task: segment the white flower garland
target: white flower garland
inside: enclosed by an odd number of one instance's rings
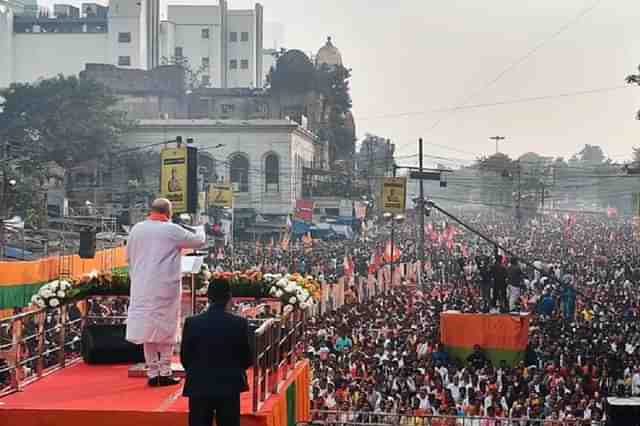
[[[31,303],[41,308],[56,308],[66,301],[69,291],[72,287],[68,281],[62,280],[55,280],[46,284],[45,284],[39,289],[37,293],[32,296]]]
[[[304,309],[310,308],[314,305],[314,301],[309,292],[304,288],[299,285],[292,275],[288,274],[283,276],[282,274],[265,274],[263,278],[266,284],[270,286],[269,293],[272,297],[279,299],[283,304],[285,313],[290,311],[295,308]]]

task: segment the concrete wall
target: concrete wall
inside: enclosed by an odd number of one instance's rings
[[[0,88],[7,88],[13,81],[13,60],[14,52],[13,21],[13,14],[12,9],[5,5],[0,5],[0,84]]]
[[[227,36],[228,48],[228,83],[229,87],[257,87],[257,83],[255,77],[255,71],[257,66],[256,53],[256,23],[255,12],[252,10],[243,11],[239,10],[230,10],[228,14],[228,32]],[[237,41],[233,42],[229,39],[232,32],[237,33]],[[248,32],[248,41],[242,41],[241,36],[243,32]],[[232,60],[237,60],[237,69],[231,69],[230,65]],[[243,60],[248,60],[248,66],[245,70],[240,67]]]
[[[107,53],[108,33],[92,33],[70,34],[58,33],[54,34],[48,33],[21,33],[14,35],[14,49],[16,53],[14,57],[13,80],[20,82],[31,82],[41,78],[50,78],[59,74],[70,75],[76,75],[84,69],[86,63],[108,63]]]
[[[197,71],[203,64],[203,58],[209,58],[209,66],[205,71],[205,75],[208,75],[212,86],[221,87],[221,57],[220,46],[221,38],[219,21],[220,17],[220,11],[218,6],[168,6],[168,17],[175,29],[173,46],[163,49],[169,58],[175,56],[175,47],[182,47],[184,57],[188,58],[192,68]],[[209,31],[209,38],[203,38],[201,32],[205,29]]]

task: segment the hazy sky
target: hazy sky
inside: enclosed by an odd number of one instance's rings
[[[496,147],[488,138],[494,135],[507,136],[500,149],[514,157],[528,151],[555,156],[570,156],[586,143],[601,145],[609,156],[618,161],[628,159],[633,145],[640,146],[640,122],[633,119],[640,106],[640,87],[624,87],[624,77],[635,71],[640,63],[640,0],[449,0],[445,1],[427,0],[262,0],[265,10],[265,21],[282,23],[285,27],[285,47],[315,52],[330,34],[341,51],[346,65],[353,69],[352,92],[358,137],[368,132],[390,138],[397,144],[399,155],[415,154],[417,137],[425,139],[425,154],[450,158],[445,164],[453,166],[484,153],[492,153]],[[488,104],[511,100],[623,87],[581,96],[572,96],[495,106],[484,106],[453,112],[438,112],[434,110],[470,104]],[[229,0],[230,8],[250,8],[254,2],[246,0]],[[215,0],[191,0],[184,3],[208,3]],[[582,12],[595,5],[594,9],[578,18]]]

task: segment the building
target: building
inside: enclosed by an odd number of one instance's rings
[[[184,140],[193,138],[201,156],[209,157],[199,163],[205,167],[205,181],[214,182],[219,181],[230,182],[235,190],[234,208],[240,217],[246,219],[248,225],[255,223],[256,216],[279,219],[283,223],[287,215],[293,212],[296,200],[302,198],[302,168],[312,164],[321,145],[313,134],[290,120],[203,120],[141,120],[138,127],[125,135],[124,142],[130,147],[143,146],[182,136]]]
[[[5,87],[14,82],[27,82],[60,74],[73,75],[82,71],[87,63],[114,65],[123,68],[149,70],[161,65],[187,61],[193,69],[201,70],[202,85],[220,87],[263,87],[263,7],[258,3],[253,10],[230,10],[226,0],[221,0],[214,6],[168,5],[165,14],[160,9],[160,0],[110,0],[108,8],[94,3],[86,3],[80,8],[64,4],[53,5],[54,16],[47,12],[27,13],[25,7],[15,8],[16,1],[0,0],[0,44],[4,57],[0,64],[0,87]],[[160,15],[166,15],[166,19],[161,21]]]

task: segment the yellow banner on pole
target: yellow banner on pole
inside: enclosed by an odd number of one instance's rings
[[[383,179],[382,190],[382,211],[397,214],[404,213],[406,205],[406,199],[407,181],[406,177],[386,177]]]
[[[187,212],[188,194],[188,174],[187,147],[179,147],[177,148],[166,148],[161,151],[161,160],[160,193],[161,197],[166,198],[172,202],[173,210],[176,213]]]
[[[231,185],[227,184],[210,184],[209,189],[209,205],[215,207],[228,208],[232,208],[233,198],[233,189]]]

